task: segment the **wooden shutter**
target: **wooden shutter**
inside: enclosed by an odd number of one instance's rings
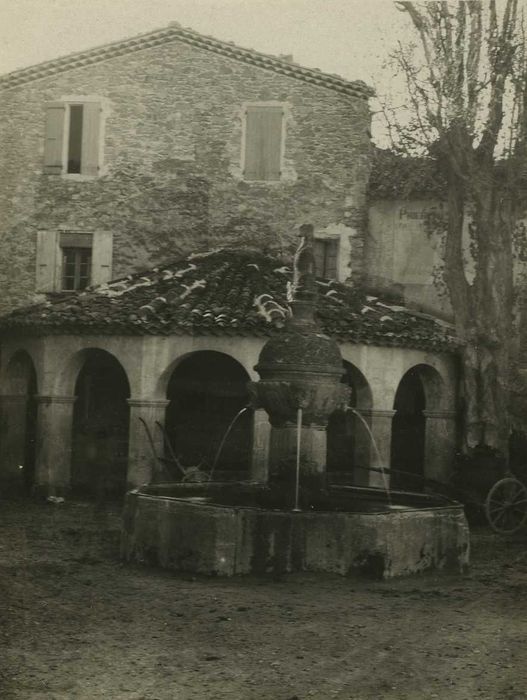
[[[280,180],[282,137],[283,109],[279,107],[265,107],[248,107],[246,114],[245,155],[244,178],[250,180]]]
[[[44,151],[44,173],[59,174],[63,171],[63,141],[65,114],[65,107],[64,103],[49,103],[46,107],[45,138]]]
[[[103,284],[111,279],[112,271],[112,258],[113,248],[112,233],[107,231],[96,231],[93,235],[92,262],[92,274],[91,285]]]
[[[36,265],[36,292],[51,292],[57,290],[57,275],[59,254],[58,235],[57,231],[51,231],[39,230],[37,234]]]
[[[324,277],[325,253],[325,240],[315,239],[314,242],[314,247],[313,249],[315,261],[315,272],[317,277]]]
[[[99,157],[100,135],[101,109],[101,103],[87,102],[83,104],[83,123],[82,140],[81,163],[81,174],[97,176],[99,172]]]
[[[338,279],[338,240],[334,239],[315,239],[314,244],[315,270],[318,277],[322,277],[326,279]]]

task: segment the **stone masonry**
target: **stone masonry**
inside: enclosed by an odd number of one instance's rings
[[[289,73],[266,68],[178,40],[175,29],[174,38],[158,45],[147,45],[90,64],[68,63],[50,75],[37,73],[18,82],[0,80],[0,266],[1,312],[35,299],[36,238],[38,230],[110,231],[113,238],[113,278],[156,265],[195,250],[226,246],[255,247],[275,252],[290,252],[295,246],[295,226],[308,222],[323,236],[333,230],[346,239],[340,249],[349,251],[347,278],[360,278],[362,270],[366,186],[369,174],[370,152],[368,87],[354,94],[327,84],[312,84]],[[49,102],[94,95],[104,107],[102,167],[97,177],[83,178],[43,172],[45,107]],[[254,102],[282,103],[285,115],[285,150],[280,182],[246,182],[240,169],[244,104]]]

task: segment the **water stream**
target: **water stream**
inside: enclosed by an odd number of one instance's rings
[[[388,480],[386,475],[381,456],[370,426],[360,412],[354,408],[348,406],[345,411],[350,411],[356,415],[364,426],[370,438],[375,454],[377,465],[381,472],[385,492],[386,492],[388,503],[391,507],[391,497]]]
[[[295,488],[295,504],[293,510],[295,512],[300,512],[299,501],[300,468],[301,456],[301,441],[302,419],[302,408],[299,407],[297,410],[297,433],[296,456],[296,465]]]
[[[228,437],[231,431],[239,417],[244,413],[249,410],[250,406],[246,406],[239,411],[234,417],[227,428],[220,443],[213,462],[209,475],[209,482],[212,481],[214,472],[217,464],[221,455],[223,448]]]

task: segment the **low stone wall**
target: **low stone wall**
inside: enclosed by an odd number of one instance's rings
[[[469,564],[469,533],[462,506],[456,504],[420,509],[409,508],[382,513],[306,512],[299,513],[243,507],[232,507],[210,504],[198,496],[191,499],[146,495],[133,490],[127,495],[124,518],[121,553],[123,559],[176,570],[211,575],[282,573],[298,571],[328,572],[343,575],[365,574],[377,578],[387,578],[418,573],[430,569],[460,572]]]

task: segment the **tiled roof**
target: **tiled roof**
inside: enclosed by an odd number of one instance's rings
[[[0,87],[8,88],[70,70],[86,66],[124,55],[176,41],[182,42],[223,56],[298,79],[358,98],[367,99],[374,94],[372,89],[361,81],[348,81],[339,76],[327,74],[317,69],[304,68],[285,59],[268,55],[249,49],[245,49],[228,42],[221,41],[209,36],[202,35],[190,29],[182,27],[174,22],[168,27],[92,49],[80,52],[12,72],[0,78]]]
[[[269,336],[282,326],[289,313],[287,294],[292,278],[292,269],[280,261],[252,251],[219,250],[190,256],[182,260],[78,293],[63,293],[43,303],[16,310],[0,319],[0,331],[12,330],[33,335],[57,334],[196,335]],[[437,352],[454,351],[458,344],[452,326],[440,320],[385,302],[362,291],[334,281],[318,280],[317,315],[325,332],[339,340],[359,344],[387,345],[432,350]]]
[[[430,157],[412,157],[404,156],[389,149],[383,149],[375,147],[372,151],[372,168],[368,185],[368,193],[371,199],[391,199],[432,198],[441,200],[446,198],[446,183],[436,160]]]

